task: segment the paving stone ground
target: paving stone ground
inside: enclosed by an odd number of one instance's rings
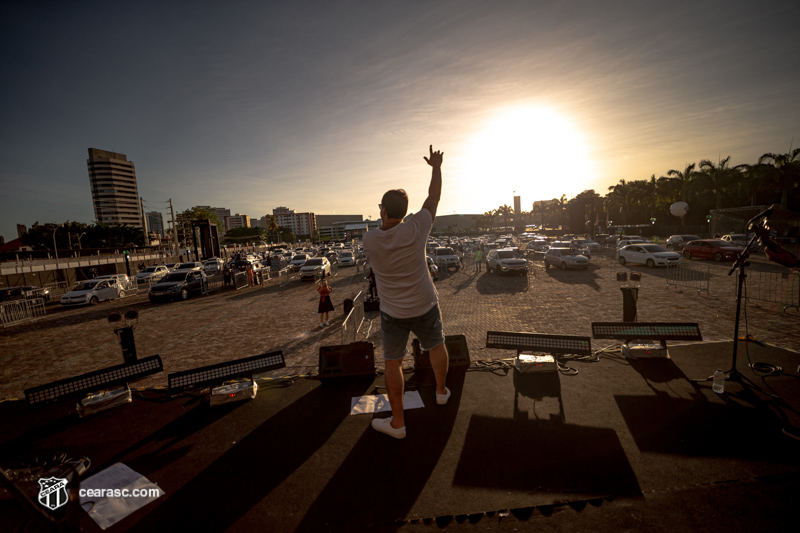
[[[150,304],[145,293],[87,308],[63,309],[57,304],[48,306],[48,315],[40,321],[0,331],[0,399],[22,397],[24,389],[121,363],[121,351],[106,314],[115,310],[139,309],[140,316],[134,330],[138,357],[160,354],[166,371],[135,383],[137,387],[166,386],[168,373],[278,350],[284,351],[287,368],[270,373],[277,376],[317,373],[320,346],[341,344],[342,302],[367,289],[364,273],[352,268],[342,268],[332,281],[334,309],[331,326],[320,328],[316,312],[318,296],[313,283],[298,281],[262,288],[228,289],[182,302]],[[511,352],[484,348],[488,329],[591,336],[592,321],[622,321],[622,295],[616,275],[619,271],[642,272],[638,303],[638,321],[698,322],[705,341],[732,340],[734,331],[736,293],[735,276],[727,276],[730,265],[691,261],[692,265],[710,268],[709,292],[667,286],[665,269],[622,267],[610,258],[595,257],[588,271],[547,270],[536,260],[531,277],[501,276],[468,268],[443,275],[437,283],[446,335],[465,334],[471,360],[511,357]],[[800,331],[797,308],[785,310],[782,304],[750,300],[743,309],[739,335],[751,334],[757,340],[800,352]],[[370,312],[360,330],[357,338],[374,342],[377,367],[383,368],[379,312]],[[595,349],[609,347],[613,341],[592,341]],[[410,366],[414,360],[409,356],[405,362]]]

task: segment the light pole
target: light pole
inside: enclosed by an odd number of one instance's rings
[[[56,241],[55,236],[57,229],[61,226],[59,225],[55,225],[53,233],[53,238],[55,254],[56,261],[58,261],[58,255]]]
[[[82,250],[82,246],[80,240],[86,233],[86,231],[78,236],[78,240],[79,248],[80,249]]]

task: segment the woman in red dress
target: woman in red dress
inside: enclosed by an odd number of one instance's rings
[[[320,295],[320,299],[318,307],[318,312],[320,315],[320,327],[330,325],[329,318],[329,312],[334,309],[330,296],[332,289],[328,284],[326,280],[322,279],[320,282],[317,290]]]

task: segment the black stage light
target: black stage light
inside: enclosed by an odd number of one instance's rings
[[[192,389],[222,384],[227,381],[245,377],[252,378],[256,374],[286,367],[282,350],[231,361],[168,374],[169,391],[171,395]]]
[[[24,391],[27,402],[32,405],[54,402],[63,399],[77,397],[84,394],[110,388],[117,385],[123,385],[162,371],[163,365],[160,357],[157,355],[139,360],[131,364],[122,364],[58,381],[48,384],[30,388]]]
[[[557,364],[553,353],[561,354],[592,355],[591,342],[590,337],[530,333],[522,332],[507,332],[487,331],[486,348],[494,348],[516,350],[515,368],[519,371],[525,373],[530,372],[557,371]]]
[[[593,322],[592,326],[593,338],[598,339],[612,339],[625,341],[622,347],[622,354],[628,358],[668,358],[667,341],[674,340],[702,341],[702,337],[698,323],[683,323],[627,322]],[[658,341],[656,342],[644,342],[642,341]]]

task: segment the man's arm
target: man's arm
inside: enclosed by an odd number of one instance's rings
[[[423,204],[422,208],[428,210],[431,214],[433,219],[435,219],[437,209],[441,194],[442,183],[441,166],[444,154],[440,151],[433,152],[431,144],[430,149],[430,157],[424,157],[425,161],[432,167],[432,175],[430,184],[428,197]]]

